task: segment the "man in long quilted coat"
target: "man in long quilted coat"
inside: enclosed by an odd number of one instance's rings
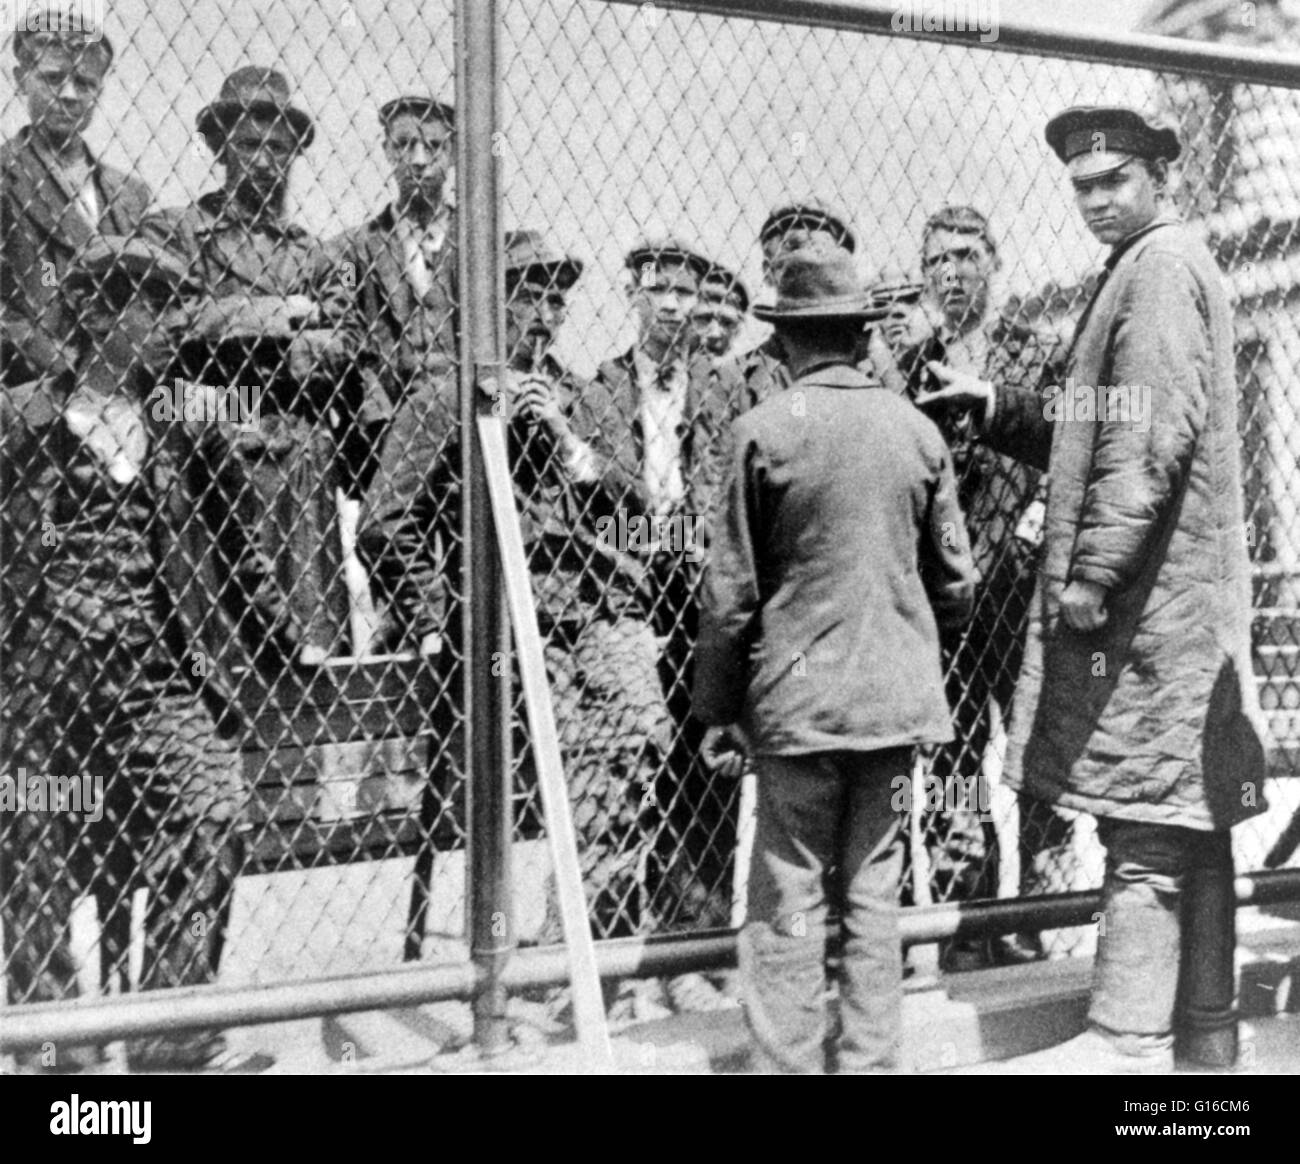
[[[1230,1066],[1236,1053],[1232,958],[1233,910],[1230,827],[1262,810],[1263,750],[1252,677],[1249,631],[1249,570],[1243,509],[1231,314],[1220,274],[1203,242],[1167,211],[1168,164],[1180,153],[1177,135],[1124,108],[1069,109],[1047,124],[1047,142],[1066,165],[1080,211],[1093,235],[1111,247],[1099,285],[1077,327],[1062,384],[1044,398],[930,364],[945,386],[918,403],[980,408],[989,445],[1051,472],[1045,541],[1008,755],[1009,781],[1043,800],[1095,814],[1108,855],[1088,1030],[1064,1046],[1013,1062],[1022,1070],[1091,1073],[1160,1073],[1172,1070],[1174,1054],[1207,1065]]]

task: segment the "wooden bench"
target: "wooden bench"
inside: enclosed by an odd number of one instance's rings
[[[423,838],[420,817],[422,795],[432,779],[448,791],[447,811],[438,811],[432,841],[436,848],[455,848],[464,843],[463,801],[449,742],[435,729],[433,708],[447,698],[443,680],[427,662],[405,654],[370,658],[332,660],[319,668],[292,672],[269,684],[245,673],[239,690],[248,728],[241,748],[245,778],[251,794],[249,814],[254,832],[247,863],[249,872],[269,872],[408,855],[417,851]]]

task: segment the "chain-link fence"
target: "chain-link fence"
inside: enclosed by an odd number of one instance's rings
[[[1297,715],[1296,362],[1300,198],[1287,165],[1300,109],[1292,90],[946,43],[918,32],[839,30],[624,4],[514,0],[501,6],[502,116],[492,140],[456,141],[452,4],[249,6],[212,0],[175,10],[124,0],[102,14],[107,41],[28,29],[13,39],[18,78],[4,111],[3,715],[6,810],[0,818],[0,909],[9,1004],[217,981],[252,985],[464,955],[468,667],[487,596],[471,586],[468,542],[490,528],[465,485],[461,220],[475,208],[454,206],[456,150],[491,150],[502,179],[510,456],[594,932],[598,938],[728,927],[741,917],[745,786],[709,770],[689,702],[698,584],[730,421],[784,381],[780,354],[748,315],[749,301],[769,294],[760,228],[774,208],[817,203],[897,312],[863,340],[863,361],[896,390],[915,393],[931,357],[1028,383],[1051,384],[1098,260],[1041,130],[1053,111],[1103,100],[1157,108],[1181,128],[1176,201],[1209,235],[1236,302],[1261,695],[1275,730],[1271,810],[1234,834],[1240,869],[1295,862]],[[1021,804],[998,780],[1034,569],[1041,482],[950,429],[982,580],[973,624],[944,645],[958,743],[918,759],[909,866],[899,899],[913,905],[1095,888],[1101,855],[1089,820]],[[512,714],[515,927],[525,943],[560,938],[522,700]],[[951,949],[950,968],[1085,949],[1084,931],[1061,931],[1046,947]],[[200,1032],[138,1049],[161,1063],[210,1054],[216,1036]],[[805,213],[767,231],[767,259],[791,228],[818,229]]]

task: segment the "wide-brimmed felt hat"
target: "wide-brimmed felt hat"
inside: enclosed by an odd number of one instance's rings
[[[870,293],[857,273],[852,254],[844,247],[820,242],[784,252],[775,269],[776,303],[771,306],[759,305],[754,308],[754,315],[761,320],[776,323],[787,321],[829,319],[854,319],[864,321],[883,319],[888,313],[889,305]]]
[[[646,264],[675,263],[688,265],[701,281],[713,266],[712,262],[675,237],[653,239],[642,239],[625,256],[625,265],[629,270],[640,271]]]
[[[817,198],[810,198],[772,210],[764,222],[759,233],[760,246],[772,239],[793,229],[824,230],[834,235],[842,247],[851,252],[856,251],[856,238],[845,216]]]
[[[582,274],[584,263],[559,252],[548,245],[539,231],[527,229],[505,232],[505,269],[508,280],[521,280],[533,272],[542,283],[562,291],[569,290]]]
[[[97,236],[75,256],[65,275],[64,288],[66,293],[81,297],[98,295],[117,280],[125,278],[135,287],[146,287],[167,294],[182,294],[198,289],[184,262],[159,245],[143,239],[118,236]]]
[[[700,299],[705,300],[725,301],[734,298],[741,313],[749,311],[750,298],[747,288],[737,275],[721,265],[714,263],[704,277],[700,289]]]
[[[410,94],[397,97],[387,102],[379,108],[378,115],[381,125],[386,126],[395,118],[404,114],[411,114],[423,120],[435,120],[443,123],[450,127],[454,127],[454,107],[426,95]]]
[[[1181,154],[1181,144],[1175,130],[1130,108],[1118,106],[1081,106],[1067,109],[1050,120],[1045,129],[1046,141],[1060,160],[1069,166],[1072,178],[1094,178],[1117,169],[1133,157],[1173,160]]]
[[[283,74],[275,70],[249,65],[232,72],[223,83],[218,99],[206,106],[199,114],[196,123],[198,131],[206,138],[222,139],[234,123],[244,116],[265,116],[283,118],[292,126],[302,147],[310,145],[314,137],[314,125],[309,115],[292,104],[288,82]]]

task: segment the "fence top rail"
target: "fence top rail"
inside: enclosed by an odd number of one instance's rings
[[[840,29],[962,45],[966,47],[1184,73],[1228,81],[1300,89],[1300,55],[1143,34],[1064,30],[995,19],[995,36],[979,29],[980,17],[997,13],[997,0],[897,0],[891,4],[869,0],[654,0],[654,7],[705,14]],[[920,26],[924,14],[933,14],[954,27],[925,30]],[[645,0],[606,0],[611,3],[647,7]]]

